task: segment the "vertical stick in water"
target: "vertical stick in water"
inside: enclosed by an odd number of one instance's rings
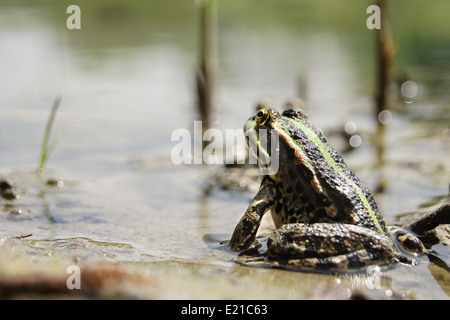
[[[375,0],[375,4],[380,8],[381,16],[381,28],[377,30],[377,73],[376,104],[374,112],[377,129],[376,145],[377,153],[377,163],[380,167],[384,164],[385,158],[385,126],[379,119],[379,118],[383,111],[388,110],[387,87],[389,84],[392,64],[395,53],[395,48],[388,19],[386,4],[386,0]],[[379,192],[385,191],[386,183],[384,178],[380,177],[377,188]]]
[[[375,3],[379,6],[381,13],[381,28],[377,30],[377,69],[378,67],[376,102],[376,118],[384,110],[388,109],[387,103],[386,90],[389,82],[392,63],[395,53],[395,46],[392,37],[387,14],[386,13],[386,0],[376,0]]]
[[[214,78],[213,57],[215,54],[216,36],[215,32],[216,10],[215,0],[199,0],[200,16],[200,27],[199,32],[200,36],[199,59],[199,64],[196,77],[197,87],[198,108],[203,126],[203,130],[209,129],[211,125],[211,119],[213,111],[214,89]]]

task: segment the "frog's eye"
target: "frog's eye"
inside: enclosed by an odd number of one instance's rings
[[[264,125],[265,122],[269,119],[269,115],[270,115],[268,110],[260,110],[256,115],[255,119],[259,125]]]

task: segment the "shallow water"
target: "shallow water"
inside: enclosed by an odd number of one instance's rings
[[[151,274],[173,289],[155,296],[167,297],[222,298],[233,297],[233,282],[242,282],[241,298],[324,298],[329,286],[338,287],[336,297],[346,297],[335,277],[322,275],[241,266],[230,262],[236,255],[217,247],[218,241],[228,239],[255,192],[246,190],[222,190],[216,187],[214,176],[223,172],[220,165],[173,165],[170,155],[176,142],[171,141],[171,132],[182,127],[191,130],[197,117],[195,109],[195,86],[197,13],[194,3],[179,1],[175,4],[129,2],[107,6],[81,1],[82,30],[67,30],[65,7],[57,2],[22,4],[13,1],[0,4],[0,173],[13,179],[21,198],[11,203],[21,210],[17,214],[7,210],[0,212],[0,236],[3,240],[33,234],[4,246],[28,256],[47,258],[55,253],[63,260],[97,258],[147,266]],[[450,180],[450,128],[449,94],[450,73],[447,20],[448,4],[440,2],[425,16],[420,2],[411,3],[409,13],[400,15],[401,9],[395,4],[389,14],[397,16],[394,25],[398,48],[394,83],[390,89],[393,119],[386,127],[386,158],[383,167],[376,162],[376,151],[372,143],[376,127],[371,114],[374,85],[374,33],[365,27],[365,4],[358,6],[345,2],[336,7],[286,1],[285,6],[275,6],[270,1],[242,4],[236,0],[219,5],[219,47],[216,127],[222,130],[240,128],[253,111],[257,100],[267,97],[282,105],[288,98],[302,96],[312,122],[323,129],[337,148],[344,149],[344,141],[337,132],[349,121],[355,122],[363,145],[343,155],[349,165],[371,189],[376,189],[380,181],[385,181],[386,191],[375,196],[388,222],[396,222],[396,214],[414,211],[426,200],[446,194]],[[389,272],[390,286],[411,298],[449,298],[449,269],[436,271],[436,266],[421,260],[416,268],[401,266]],[[42,138],[52,103],[59,94],[63,98],[52,129],[52,138],[58,136],[59,141],[50,158],[44,176],[37,176],[36,170]],[[412,101],[405,102],[398,93],[406,77],[418,85],[418,93]],[[169,279],[169,273],[193,285],[202,284],[197,291]],[[47,179],[62,179],[64,187],[46,185]],[[449,264],[448,249],[440,246],[441,258]],[[211,295],[219,278],[224,291]],[[293,282],[310,282],[310,287],[299,289]],[[358,286],[353,278],[346,282],[346,287]],[[277,278],[278,283],[264,281]],[[414,28],[404,29],[413,22]]]

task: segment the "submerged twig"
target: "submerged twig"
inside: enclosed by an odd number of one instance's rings
[[[409,223],[404,227],[408,228],[414,232],[421,234],[423,234],[430,230],[435,229],[437,226],[445,224],[450,224],[450,194],[446,199],[444,203],[437,209],[420,217]]]
[[[28,234],[24,235],[16,236],[15,238],[19,239],[23,239],[29,237],[30,237],[34,234]]]

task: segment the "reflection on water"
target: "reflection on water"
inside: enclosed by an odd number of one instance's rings
[[[33,234],[27,240],[87,239],[107,243],[122,243],[132,246],[133,250],[115,251],[117,257],[144,262],[159,259],[189,260],[216,257],[229,258],[228,253],[208,246],[214,239],[203,240],[204,235],[217,235],[225,241],[255,193],[245,190],[204,189],[221,170],[219,166],[175,166],[170,162],[171,132],[178,128],[191,129],[197,117],[195,75],[197,63],[199,15],[194,1],[117,1],[113,4],[78,0],[82,13],[81,30],[67,30],[66,4],[56,0],[41,2],[2,1],[0,12],[0,173],[9,176],[16,182],[21,197],[19,201],[3,201],[22,210],[0,212],[0,235],[11,237]],[[220,130],[241,128],[260,99],[269,98],[281,106],[290,98],[303,98],[311,121],[322,129],[339,150],[349,149],[344,158],[370,188],[385,191],[376,198],[388,221],[393,221],[396,213],[413,211],[424,199],[446,193],[450,172],[448,139],[449,57],[447,18],[449,3],[441,1],[430,6],[418,1],[410,2],[407,13],[399,2],[390,3],[392,29],[398,52],[388,93],[392,106],[389,114],[380,114],[380,127],[372,116],[375,87],[375,34],[366,28],[366,3],[284,1],[280,6],[271,1],[218,1],[217,108],[220,112],[216,125]],[[63,97],[52,131],[62,137],[47,162],[50,178],[63,179],[64,188],[45,186],[36,179],[35,170],[50,106],[59,94]],[[349,148],[339,135],[350,122],[357,128]],[[405,278],[396,284],[408,283]]]

